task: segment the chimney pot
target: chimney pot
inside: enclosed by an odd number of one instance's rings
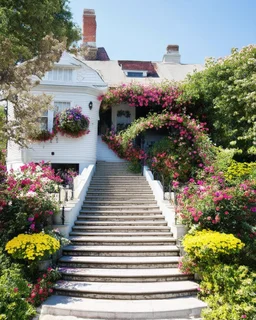
[[[175,45],[171,44],[166,47],[167,52],[163,57],[163,63],[176,64],[180,64],[180,58],[179,49],[179,45]]]
[[[179,52],[179,45],[168,45],[166,49],[167,49],[167,53],[174,52]]]

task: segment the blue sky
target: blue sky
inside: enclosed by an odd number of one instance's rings
[[[138,60],[161,61],[168,44],[179,44],[182,63],[204,63],[205,57],[222,57],[230,54],[231,48],[235,47],[240,48],[249,44],[256,44],[256,0],[70,0],[70,7],[73,14],[73,20],[82,27],[82,16],[84,8],[95,9],[97,22],[97,47],[105,47],[111,60]]]

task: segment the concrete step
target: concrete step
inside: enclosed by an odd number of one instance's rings
[[[157,231],[151,232],[138,232],[140,231],[134,232],[124,232],[126,231],[121,232],[115,231],[117,232],[105,232],[81,231],[71,231],[70,234],[72,236],[88,236],[93,237],[91,236],[98,237],[117,237],[142,237],[142,238],[146,236],[156,237],[171,237],[173,233],[161,231],[155,232]]]
[[[159,210],[159,208],[158,206],[153,204],[147,205],[129,205],[125,204],[121,205],[122,204],[110,205],[94,205],[90,203],[87,203],[82,205],[82,210],[91,211],[103,211],[117,210],[117,209],[121,211],[124,210],[128,212],[136,211],[141,210],[148,211],[155,210]]]
[[[71,229],[75,232],[93,232],[118,233],[135,233],[139,232],[140,233],[147,232],[153,233],[166,232],[170,231],[170,227],[166,226],[121,226],[117,225],[101,226],[94,226],[76,225]]]
[[[127,236],[127,233],[126,236],[111,236],[107,237],[103,236],[90,236],[92,235],[84,236],[70,236],[69,238],[73,244],[80,245],[109,245],[113,246],[136,245],[148,246],[157,245],[169,245],[176,244],[176,239],[169,236],[167,237],[157,236],[159,237],[145,236],[142,237],[138,236],[135,237]]]
[[[131,175],[131,177],[127,177],[127,175],[124,176],[120,175],[113,176],[112,173],[117,173],[117,171],[113,170],[114,171],[109,171],[109,176],[104,175],[100,176],[98,172],[95,173],[97,174],[93,176],[92,181],[108,181],[106,180],[120,181],[124,182],[131,181],[136,181],[140,180],[146,182],[147,182],[146,178],[143,176],[136,176]]]
[[[81,209],[80,212],[79,217],[85,217],[88,215],[93,215],[105,217],[106,216],[118,216],[116,217],[125,216],[123,217],[130,216],[151,216],[153,217],[158,216],[163,213],[158,209],[146,210],[135,209],[131,210],[121,210],[118,208],[119,209],[114,208],[116,209],[108,210],[109,209],[101,210],[97,210],[93,209],[89,210],[85,209]]]
[[[139,283],[118,283],[96,282],[89,282],[67,281],[63,280],[57,282],[54,287],[56,293],[77,297],[101,299],[126,299],[130,300],[145,299],[164,299],[196,295],[198,286],[195,282],[189,281],[154,282],[146,282],[142,285]]]
[[[87,200],[87,197],[86,199],[83,203],[85,204],[83,205],[100,206],[98,205],[109,206],[107,205],[114,206],[128,206],[128,205],[132,207],[139,205],[147,206],[150,205],[156,205],[158,201],[154,200],[144,199],[140,199],[134,200],[136,199],[118,200],[96,200],[98,201],[91,200]]]
[[[99,182],[93,182],[95,183],[91,183],[88,189],[88,191],[95,190],[95,191],[100,190],[107,192],[111,191],[112,192],[135,192],[138,190],[140,190],[142,192],[152,192],[152,190],[148,184],[142,184],[137,182],[137,183],[132,184],[122,183],[124,184],[116,183],[112,183],[110,187],[109,184],[106,185]]]
[[[94,320],[106,320],[110,319],[121,320],[174,320],[190,320],[200,316],[201,310],[206,307],[206,304],[199,300],[193,297],[185,297],[169,299],[145,300],[127,300],[99,299],[77,298],[69,296],[67,297],[63,296],[53,295],[43,303],[40,320],[81,320],[79,319],[74,319],[71,317],[81,317],[81,319]],[[55,317],[56,315],[57,318],[51,318],[51,315]],[[64,318],[58,318],[63,316]]]
[[[146,222],[159,221],[165,221],[165,219],[163,215],[128,215],[130,216],[122,215],[119,216],[115,215],[103,215],[95,214],[91,215],[87,214],[80,214],[82,215],[78,215],[77,219],[80,221],[87,222],[92,221],[90,222],[96,221],[109,222],[111,223],[112,221],[117,222],[117,221],[124,222],[131,222],[138,221],[142,220]]]
[[[176,256],[152,257],[104,257],[82,256],[64,256],[59,259],[58,265],[62,267],[75,267],[98,268],[110,268],[114,269],[119,268],[117,269],[125,268],[123,269],[130,268],[173,268],[177,268],[180,257]]]
[[[108,269],[86,268],[59,268],[58,271],[61,272],[63,280],[79,281],[102,282],[151,282],[172,281],[176,281],[193,280],[193,275],[185,274],[181,273],[178,268],[169,268],[147,269]]]
[[[155,197],[151,194],[151,195],[128,195],[122,194],[124,195],[117,195],[113,194],[103,195],[104,194],[98,195],[92,195],[92,196],[87,194],[86,197],[86,201],[93,201],[97,202],[108,201],[123,201],[121,202],[129,201],[133,201],[137,203],[137,201],[143,202],[141,201],[147,202],[148,200],[151,201],[155,201]]]
[[[80,255],[89,256],[149,256],[179,256],[179,250],[177,246],[173,245],[163,246],[165,245],[159,246],[147,246],[145,249],[145,246],[99,246],[93,245],[95,246],[86,245],[88,246],[71,245],[67,245],[63,250],[63,255],[76,256],[82,256]]]
[[[127,191],[128,192],[117,191],[107,190],[103,191],[99,191],[95,190],[94,192],[88,191],[87,193],[87,197],[96,196],[138,196],[138,194],[137,192]],[[152,196],[152,191],[142,191],[139,195],[143,196]]]
[[[78,226],[109,226],[107,227],[116,226],[150,226],[148,227],[157,226],[167,226],[167,222],[164,220],[156,221],[136,220],[133,219],[132,221],[97,221],[79,220],[75,221],[75,225]]]

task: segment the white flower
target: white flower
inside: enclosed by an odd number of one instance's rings
[[[35,197],[38,195],[37,193],[32,191],[28,191],[26,195],[28,197],[32,197],[30,198]]]

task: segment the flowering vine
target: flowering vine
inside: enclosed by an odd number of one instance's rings
[[[210,165],[215,157],[215,149],[211,143],[206,133],[207,129],[203,123],[199,123],[195,120],[185,115],[180,115],[169,112],[158,114],[150,114],[145,118],[140,118],[133,122],[129,128],[116,136],[112,131],[110,134],[103,136],[103,140],[107,143],[112,150],[117,153],[119,157],[129,160],[134,159],[138,161],[142,159],[147,159],[149,166],[166,178],[168,182],[173,181],[176,187],[179,181],[187,181],[193,170],[193,167],[198,168]],[[164,128],[170,129],[168,137],[165,138],[165,142],[160,142],[147,154],[138,147],[134,147],[133,140],[140,134],[147,130],[154,129],[159,130]]]
[[[178,84],[166,81],[159,84],[157,83],[153,83],[149,85],[138,84],[138,83],[123,84],[115,88],[110,88],[107,93],[99,97],[99,100],[102,101],[101,108],[106,109],[110,107],[110,106],[122,103],[128,103],[132,107],[160,107],[161,110],[164,109],[172,110],[179,113],[185,105],[184,103],[178,103],[177,100],[181,94],[181,90]]]

